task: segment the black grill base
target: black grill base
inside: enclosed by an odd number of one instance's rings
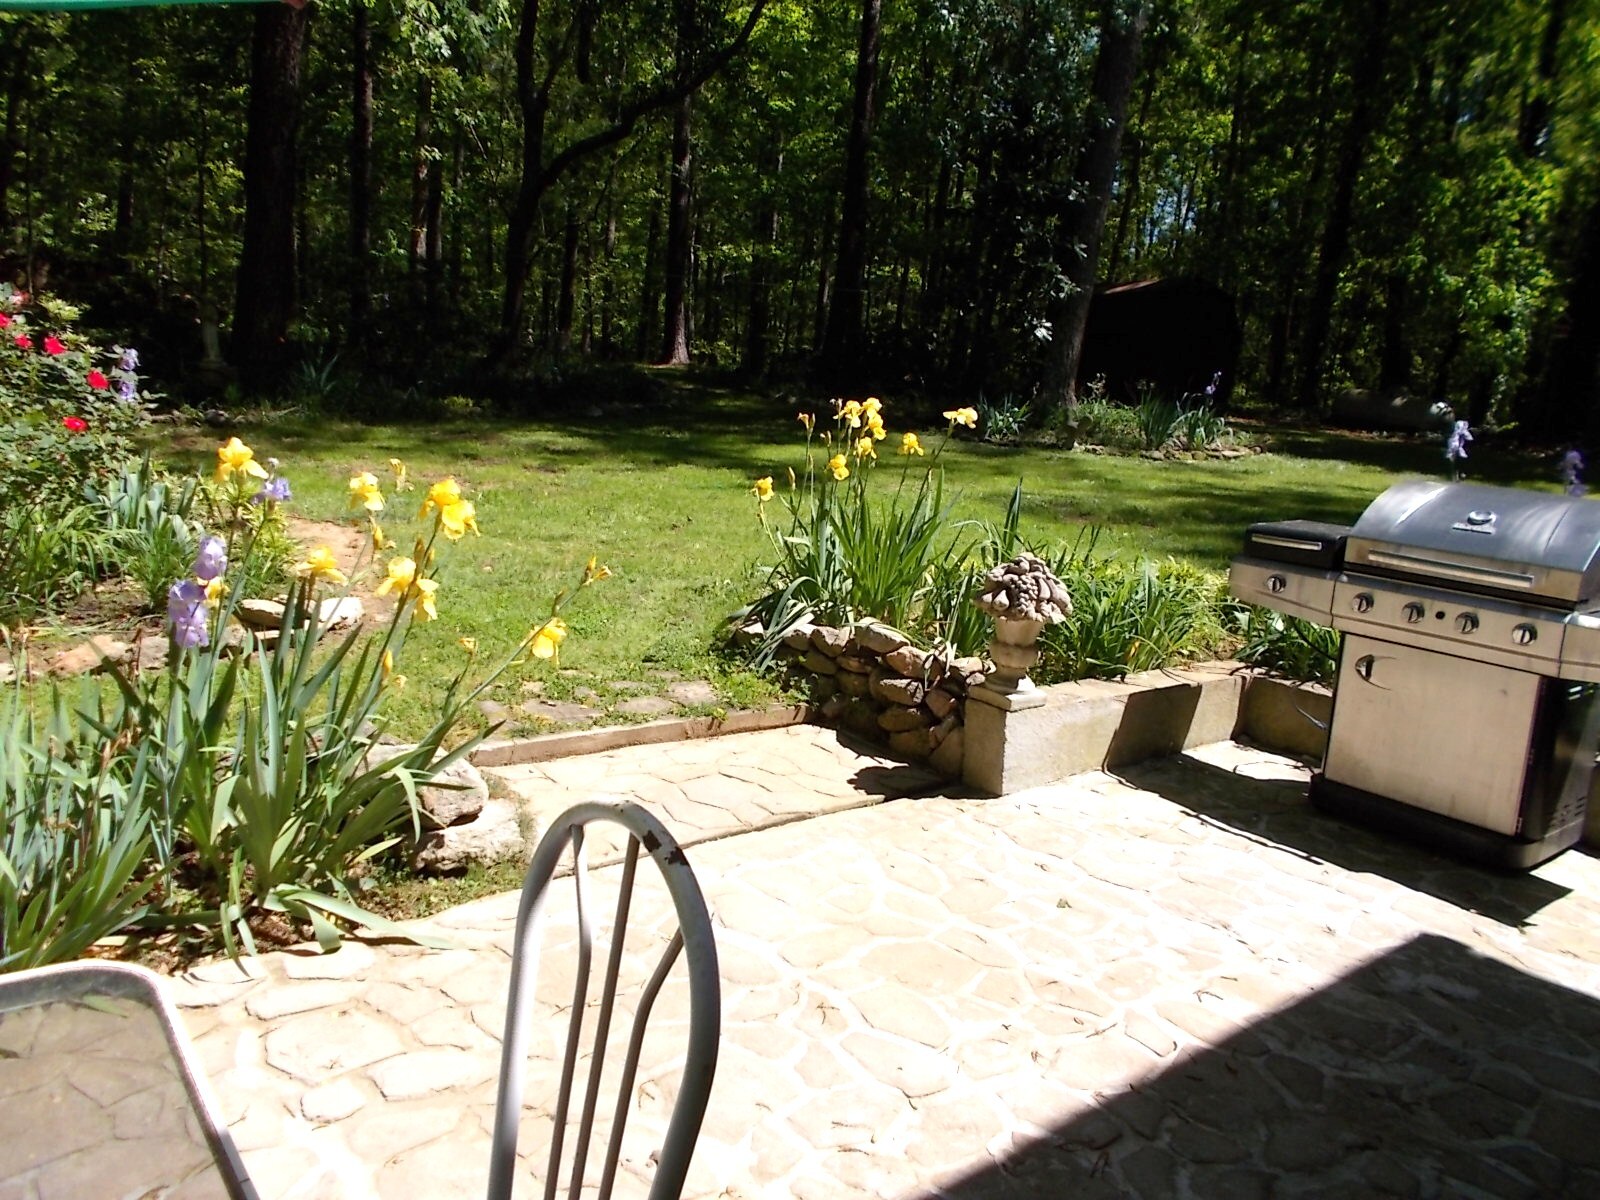
[[[1430,849],[1509,871],[1528,870],[1581,841],[1587,809],[1581,805],[1573,820],[1556,827],[1538,841],[1516,838],[1330,780],[1318,773],[1312,777],[1309,793],[1312,803],[1324,812],[1402,836]]]

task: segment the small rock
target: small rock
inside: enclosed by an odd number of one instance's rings
[[[359,597],[350,596],[322,600],[318,610],[318,621],[323,634],[347,630],[359,624],[364,617],[364,603]]]
[[[130,645],[107,636],[101,635],[62,652],[51,663],[48,669],[51,676],[71,676],[104,669],[107,665],[122,663],[131,658],[134,650]]]
[[[798,651],[804,651],[810,647],[810,637],[814,627],[811,623],[806,622],[788,631],[781,640],[781,644],[788,649]]]
[[[954,659],[949,665],[948,674],[957,675],[968,679],[975,674],[981,678],[985,670],[984,661],[979,657],[973,655]]]
[[[535,695],[540,695],[546,690],[546,682],[543,680],[526,680],[521,685],[520,689],[523,693]]]
[[[870,686],[871,696],[886,703],[910,706],[920,705],[927,691],[926,685],[918,680],[887,677],[873,679]]]
[[[878,708],[869,701],[861,699],[853,699],[848,701],[841,715],[841,724],[849,730],[867,738],[876,738],[882,735],[877,723]]]
[[[932,743],[935,748],[939,745],[952,733],[961,727],[961,721],[957,715],[953,714],[946,717],[931,728]]]
[[[845,652],[849,645],[850,635],[848,630],[820,625],[811,631],[810,642],[813,648],[833,658],[837,658]]]
[[[820,710],[820,716],[826,721],[838,721],[846,709],[848,701],[844,696],[835,695],[829,698],[822,703]]]
[[[154,671],[163,669],[166,665],[170,652],[170,642],[166,637],[158,635],[148,635],[139,640],[137,666],[140,671]]]
[[[860,622],[851,629],[853,643],[859,648],[880,656],[888,654],[909,644],[909,639],[890,627],[876,622]]]
[[[639,716],[660,716],[672,713],[675,707],[672,701],[658,696],[639,696],[616,705],[615,711],[623,714]]]
[[[937,771],[948,778],[961,778],[963,770],[964,742],[964,730],[958,727],[950,732],[938,745],[929,757],[929,763]]]
[[[813,649],[806,653],[801,662],[803,668],[815,674],[832,675],[838,673],[838,667],[835,660],[819,650]]]
[[[234,610],[234,616],[248,628],[256,630],[280,630],[286,608],[285,604],[276,601],[252,598],[240,600]]]
[[[893,733],[927,728],[932,722],[930,715],[920,708],[891,705],[880,714],[877,719],[878,726],[886,732]]]
[[[839,694],[840,690],[836,681],[838,677],[822,676],[816,676],[811,679],[810,694],[812,702],[820,705],[832,699]]]
[[[934,715],[941,719],[949,715],[956,706],[957,700],[956,696],[942,686],[929,689],[924,695],[923,702]]]
[[[428,821],[439,827],[449,827],[473,820],[482,810],[489,797],[487,783],[476,767],[464,759],[458,759],[434,775],[430,782],[417,784],[417,794],[420,805]],[[415,745],[375,745],[367,752],[366,761],[369,766],[379,766],[414,752]]]
[[[505,705],[493,700],[486,700],[478,701],[476,707],[481,713],[492,721],[503,721],[509,718],[510,711]]]
[[[715,689],[709,682],[702,680],[694,680],[672,683],[666,688],[666,696],[676,704],[705,706],[717,705],[719,698]]]
[[[527,851],[516,804],[491,797],[478,816],[470,822],[426,833],[413,861],[413,869],[421,872],[439,874],[464,871],[473,863],[489,864],[523,856]]]
[[[927,728],[893,733],[889,736],[888,743],[891,750],[898,754],[911,758],[928,758],[933,748],[931,734]]]
[[[598,710],[577,703],[542,700],[533,700],[520,705],[520,711],[537,720],[568,723],[591,723],[602,714]]]
[[[588,704],[600,701],[599,693],[594,689],[587,686],[580,686],[573,689],[573,698],[581,703]]]
[[[864,675],[869,674],[878,664],[873,660],[849,653],[840,656],[836,661],[840,670],[852,672]]]
[[[851,672],[840,671],[834,678],[840,692],[850,697],[863,697],[867,695],[870,684],[868,676]]]
[[[734,630],[733,641],[735,645],[746,648],[756,645],[764,639],[766,632],[765,627],[758,621],[751,621]]]
[[[913,646],[907,645],[882,656],[885,666],[903,676],[920,679],[926,674],[929,655]]]

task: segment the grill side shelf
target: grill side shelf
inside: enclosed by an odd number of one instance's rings
[[[1312,569],[1283,562],[1241,555],[1232,561],[1229,577],[1230,594],[1243,601],[1324,625],[1330,623],[1337,571]]]

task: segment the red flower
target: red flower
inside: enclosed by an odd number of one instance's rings
[[[48,354],[52,356],[57,356],[65,352],[66,348],[64,344],[57,339],[54,335],[48,335],[44,338],[43,345],[43,350]]]
[[[0,328],[6,328],[11,322],[9,316],[2,312],[0,312]]]
[[[87,383],[92,389],[99,390],[106,390],[109,386],[109,382],[107,378],[103,373],[96,369],[89,372],[87,376]]]
[[[62,423],[69,431],[76,434],[85,432],[88,428],[88,422],[79,416],[68,416],[63,418]]]
[[[15,336],[14,340],[17,347],[22,350],[26,351],[34,349],[31,340],[27,334],[20,334]]]

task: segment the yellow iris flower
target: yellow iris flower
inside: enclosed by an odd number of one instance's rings
[[[568,627],[559,617],[552,617],[541,626],[530,632],[527,642],[530,654],[535,658],[548,659],[555,657],[561,643],[567,637]]]
[[[976,428],[978,417],[976,410],[971,407],[962,407],[956,409],[943,411],[942,416],[953,424],[958,424],[970,428]]]
[[[386,567],[387,577],[379,583],[374,592],[379,596],[385,595],[392,591],[403,597],[412,587],[415,582],[417,568],[414,560],[407,557],[395,557],[390,560]]]
[[[218,463],[215,474],[216,481],[221,482],[237,471],[249,477],[264,479],[268,478],[268,472],[254,460],[253,450],[235,435],[217,450]]]
[[[846,401],[839,401],[835,400],[836,420],[842,421],[852,428],[860,427],[863,409],[860,402],[854,400]]]
[[[468,530],[477,536],[479,532],[475,519],[475,508],[472,502],[464,500],[457,500],[441,507],[439,519],[441,529],[447,539],[453,542],[459,540]]]
[[[458,644],[471,656],[475,656],[478,649],[477,639],[464,636],[458,639]]]
[[[417,579],[412,588],[417,598],[417,615],[424,621],[431,621],[438,617],[435,600],[439,585],[436,580],[426,579]]]
[[[878,398],[869,396],[862,404],[862,411],[869,419],[876,416],[881,412],[882,404]]]
[[[858,459],[871,458],[876,458],[875,443],[873,437],[867,434],[858,439],[854,446],[854,453]]]
[[[453,478],[447,478],[431,486],[419,511],[419,518],[425,518],[436,509],[441,510],[461,500],[460,487]]]
[[[383,652],[381,660],[381,667],[382,675],[385,680],[389,679],[393,672],[394,666],[394,657],[391,649],[386,648]]]
[[[205,588],[206,603],[208,607],[216,608],[221,600],[229,594],[230,588],[222,577],[218,576],[206,583]]]
[[[886,431],[880,416],[874,413],[867,417],[867,429],[870,436],[876,440],[882,440],[886,435]]]
[[[751,490],[756,496],[760,502],[764,503],[773,497],[773,480],[770,475],[756,480]]]
[[[849,476],[850,470],[844,454],[836,454],[828,461],[827,466],[835,480],[841,481]]]
[[[585,585],[612,577],[612,573],[608,566],[597,564],[597,557],[592,555],[585,568],[583,583]]]
[[[371,543],[374,554],[394,546],[393,540],[386,537],[382,528],[376,519],[372,518],[370,522]]]
[[[907,432],[902,435],[901,445],[899,453],[903,455],[912,455],[923,456],[925,452],[916,433],[912,432]]]
[[[317,581],[328,582],[341,587],[349,581],[338,567],[331,548],[321,545],[312,550],[303,561],[294,566],[295,575]]]
[[[408,478],[407,468],[404,462],[397,458],[389,458],[389,465],[394,477],[394,487],[396,491],[409,490],[412,486]]]
[[[369,472],[361,472],[349,478],[348,487],[352,506],[364,507],[369,512],[379,512],[384,508],[384,501],[375,476]]]
[[[814,414],[803,412],[797,414],[797,418],[802,424],[808,436],[813,432],[815,420]]]

